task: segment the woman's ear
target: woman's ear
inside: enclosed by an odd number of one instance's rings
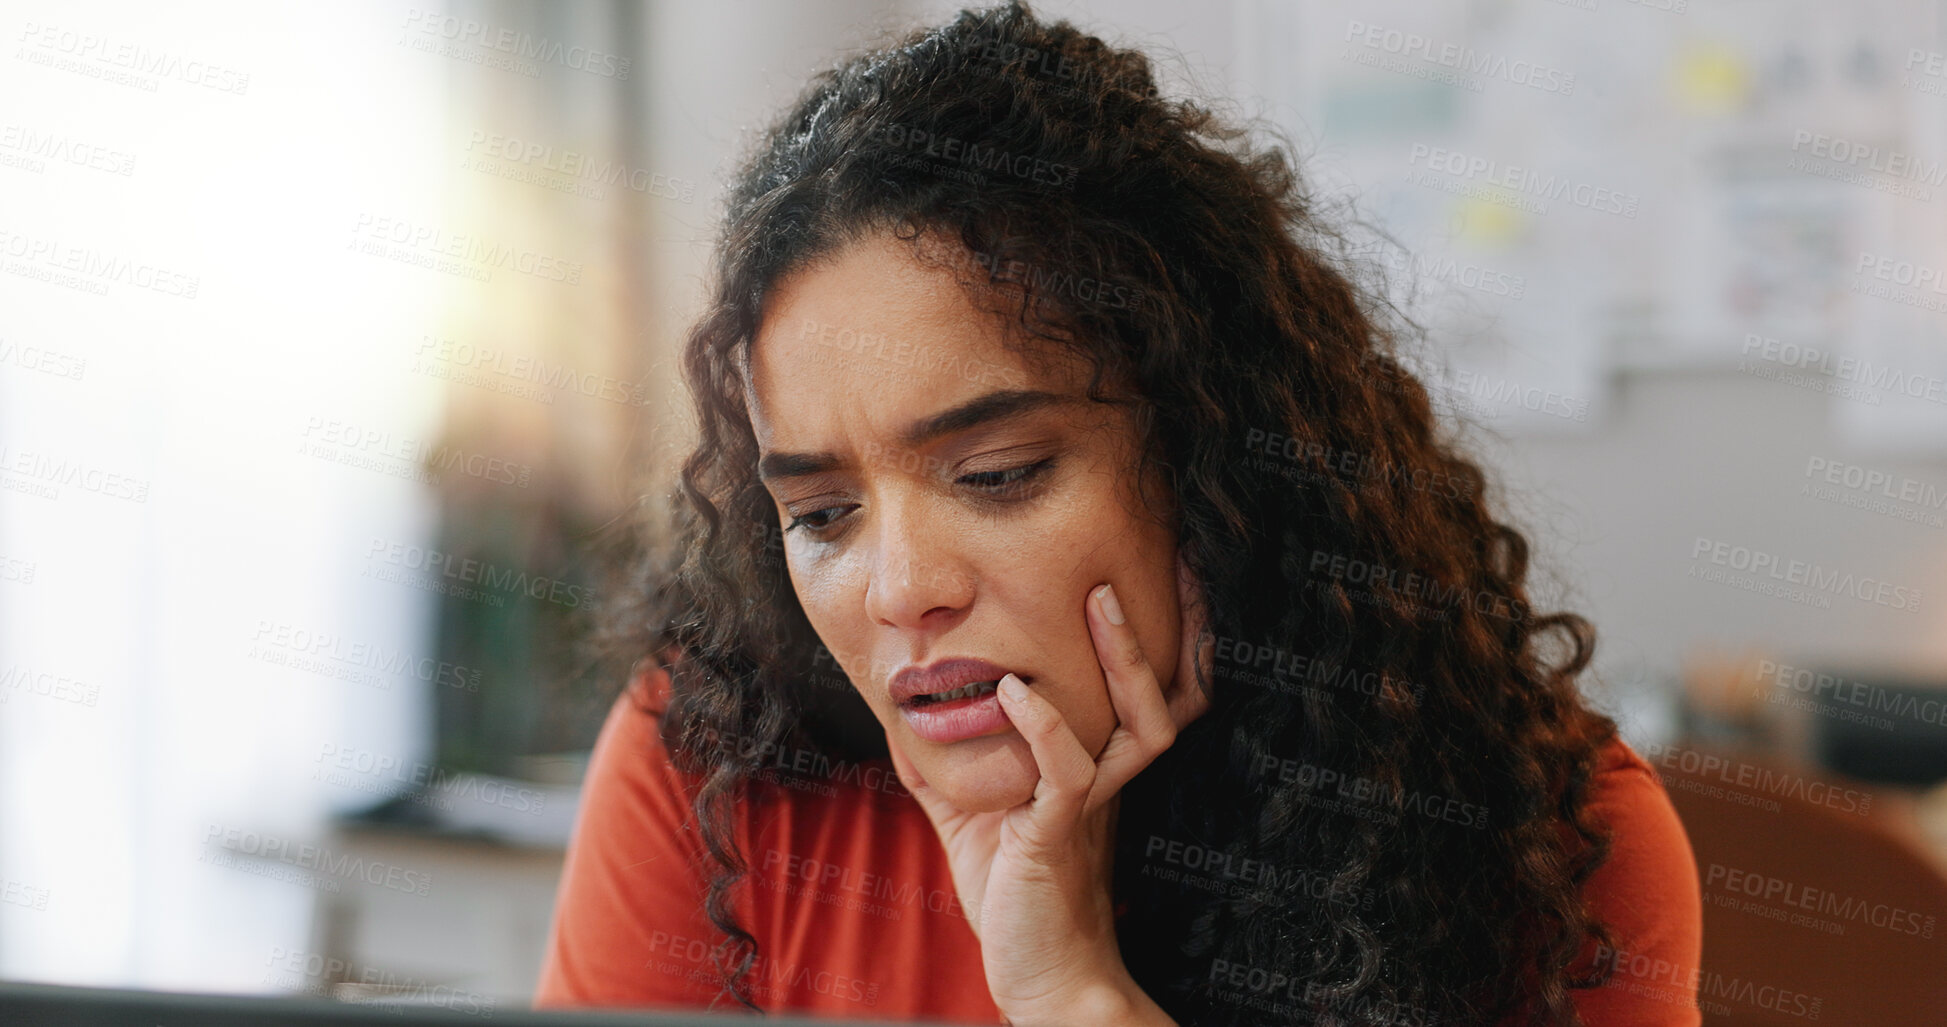
[[[1178,596],[1182,622],[1176,676],[1168,692],[1170,708],[1180,728],[1207,711],[1211,702],[1215,638],[1209,627],[1203,586],[1179,551],[1177,559]]]

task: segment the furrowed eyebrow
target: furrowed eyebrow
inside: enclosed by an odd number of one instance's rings
[[[1041,390],[1009,389],[991,392],[914,422],[900,433],[899,442],[904,448],[913,449],[935,439],[980,425],[1064,402],[1065,396]],[[793,452],[775,452],[764,455],[759,462],[759,478],[766,482],[824,472],[839,466],[840,458],[828,452],[799,453]]]

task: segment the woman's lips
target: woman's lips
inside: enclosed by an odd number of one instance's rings
[[[1011,729],[1012,725],[1001,706],[996,690],[982,694],[950,701],[918,705],[903,704],[898,707],[914,734],[927,742],[950,743],[991,733],[1001,729]]]

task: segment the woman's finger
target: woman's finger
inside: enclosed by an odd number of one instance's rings
[[[1004,712],[1028,742],[1040,774],[1028,812],[1043,833],[1038,841],[1055,846],[1062,845],[1088,798],[1097,773],[1096,764],[1059,711],[1048,699],[1028,688],[1012,672],[1001,680],[999,691]]]
[[[1092,805],[1104,802],[1173,743],[1177,729],[1155,674],[1143,652],[1111,586],[1105,584],[1090,593],[1088,616],[1098,658],[1104,671],[1110,697],[1120,723],[1110,737],[1097,761],[1098,771]]]

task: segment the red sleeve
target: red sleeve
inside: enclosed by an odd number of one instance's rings
[[[668,673],[658,668],[637,678],[611,708],[593,749],[557,895],[554,917],[533,1005],[538,1008],[582,1005],[705,1008],[720,991],[708,950],[720,935],[702,913],[707,856],[688,805],[697,781],[671,767],[658,734],[661,716],[638,707],[647,701],[660,711],[666,696]]]
[[[1595,817],[1613,828],[1611,854],[1584,885],[1599,918],[1608,925],[1614,945],[1600,952],[1591,946],[1575,970],[1603,964],[1612,968],[1609,984],[1596,988],[1570,990],[1576,1008],[1586,1027],[1698,1027],[1702,1021],[1696,998],[1702,943],[1702,898],[1695,860],[1687,834],[1654,769],[1618,738],[1608,747],[1591,804]]]

